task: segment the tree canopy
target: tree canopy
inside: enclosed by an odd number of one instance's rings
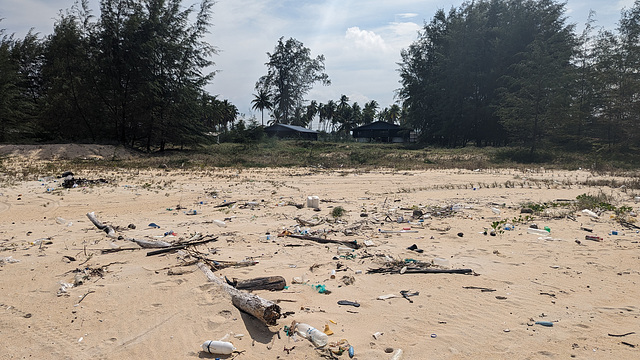
[[[349,140],[352,128],[381,119],[416,131],[422,144],[445,146],[501,146],[509,144],[527,147],[530,159],[547,144],[585,151],[637,151],[640,143],[640,0],[622,11],[616,30],[597,28],[592,14],[581,34],[574,34],[574,25],[567,23],[564,3],[553,0],[473,0],[446,11],[439,9],[420,31],[416,40],[402,51],[398,69],[401,87],[396,92],[398,102],[382,108],[376,100],[352,101],[346,93],[325,103],[305,98],[316,83],[330,85],[322,54],[312,58],[311,50],[295,39],[280,37],[266,64],[267,74],[259,78],[251,105],[256,110],[270,112],[269,121],[309,127],[317,124],[334,140]],[[41,38],[31,31],[21,40],[0,29],[0,142],[59,141],[118,143],[148,151],[209,142],[213,135],[236,133],[222,138],[247,139],[239,133],[259,128],[256,121],[243,121],[236,105],[204,89],[213,79],[212,57],[218,50],[204,40],[211,25],[213,0],[201,0],[200,4],[184,7],[181,0],[100,0],[100,17],[94,17],[86,0],[80,0],[57,17],[52,34]],[[255,131],[252,140],[263,133]]]
[[[0,115],[7,119],[0,130],[0,140],[7,140],[7,134],[12,134],[13,139],[30,137],[36,140],[54,141],[63,140],[69,141],[116,142],[146,149],[163,149],[168,142],[177,145],[204,142],[206,130],[200,106],[207,103],[208,95],[204,88],[212,79],[214,73],[206,71],[213,65],[211,58],[217,49],[203,40],[210,27],[213,0],[202,0],[199,6],[182,7],[182,0],[144,0],[135,2],[124,0],[100,0],[100,18],[94,18],[86,0],[82,0],[65,12],[61,12],[54,25],[53,33],[40,41],[32,33],[20,42],[4,35],[0,48],[0,66],[11,66],[2,75],[7,78],[13,77],[5,91],[0,90],[0,99],[20,98],[0,104]]]
[[[325,59],[322,54],[312,59],[310,49],[305,47],[303,43],[293,38],[286,40],[282,36],[276,45],[273,53],[267,53],[269,60],[266,64],[268,72],[258,80],[255,86],[257,90],[272,94],[273,111],[276,121],[282,123],[289,123],[293,120],[301,117],[296,115],[296,108],[300,112],[304,104],[304,97],[312,88],[316,82],[320,82],[324,85],[330,85],[329,77],[324,71],[324,63]]]
[[[528,147],[531,157],[542,142],[552,142],[564,146],[581,146],[586,143],[596,145],[601,143],[638,146],[639,70],[640,1],[636,0],[633,7],[623,12],[617,34],[602,30],[594,37],[593,19],[589,18],[585,31],[579,36],[574,33],[574,25],[566,23],[564,4],[551,0],[481,0],[465,3],[459,9],[439,10],[420,32],[418,40],[402,51],[399,71],[401,86],[397,93],[405,111],[403,120],[419,132],[422,142],[450,146],[463,146],[469,142],[484,145],[522,144]]]

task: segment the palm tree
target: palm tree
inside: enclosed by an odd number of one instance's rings
[[[226,132],[229,125],[233,125],[239,113],[237,107],[231,103],[227,100],[223,100],[220,104],[221,116],[222,114],[221,122],[223,126],[223,131]]]
[[[337,106],[335,102],[336,101],[330,100],[323,106],[324,112],[324,118],[326,119],[327,123],[333,123],[333,122],[334,117],[335,119]]]
[[[315,115],[319,113],[319,106],[316,100],[312,100],[308,106],[307,104],[306,111],[306,120],[307,124],[311,125],[315,116]]]
[[[375,118],[376,112],[379,106],[379,105],[376,100],[371,100],[365,104],[363,112],[363,122],[366,124],[372,123]]]
[[[343,109],[349,106],[350,106],[349,103],[350,100],[348,96],[343,94],[340,99],[339,102],[338,106],[337,106],[339,110]]]
[[[386,107],[384,108],[378,112],[377,116],[378,120],[388,122],[389,120],[389,109],[390,108]]]
[[[389,118],[391,121],[391,123],[396,124],[398,121],[402,112],[400,107],[396,104],[393,104],[389,109],[389,115],[388,113]]]
[[[351,123],[352,127],[356,127],[362,125],[363,117],[362,109],[361,108],[357,102],[354,102],[351,107]]]
[[[344,124],[348,121],[351,114],[351,107],[349,103],[350,100],[348,96],[343,94],[340,98],[339,102],[337,104],[336,109],[336,113],[333,118],[332,124],[335,126],[340,124],[339,128],[342,129]]]
[[[251,101],[253,110],[260,110],[262,115],[262,126],[264,126],[264,111],[265,109],[269,110],[273,108],[273,104],[271,101],[271,97],[267,90],[263,89],[259,89],[258,94],[254,94],[254,99]]]
[[[308,123],[308,121],[305,113],[305,109],[301,106],[297,106],[294,110],[291,118],[289,124],[302,127],[306,127]]]

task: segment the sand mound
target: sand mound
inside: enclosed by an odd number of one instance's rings
[[[85,144],[47,144],[45,145],[0,145],[0,156],[25,160],[62,160],[85,159],[94,159],[98,160],[111,159],[129,159],[133,156],[131,152],[120,146],[105,145]]]

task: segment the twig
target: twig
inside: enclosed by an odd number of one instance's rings
[[[627,332],[629,333],[621,334],[613,334],[609,333],[608,336],[615,337],[622,337],[630,335],[635,334],[635,332]]]
[[[129,250],[133,251],[137,250],[141,250],[143,248],[114,248],[110,249],[99,249],[99,250],[102,254],[113,253],[123,251],[127,251]]]
[[[494,292],[497,290],[483,287],[469,286],[463,286],[464,289],[472,289],[481,290],[481,292]]]
[[[77,304],[81,303],[85,298],[87,296],[91,293],[93,293],[96,291],[90,290],[88,292],[84,294],[78,302]]]
[[[240,355],[246,352],[246,350],[242,350],[240,351],[233,351],[237,353],[229,360],[232,360],[239,356]]]
[[[86,263],[92,258],[93,254],[92,252],[92,254],[88,256],[86,260],[79,264],[80,265],[84,265]],[[86,252],[85,250],[85,254],[86,256]]]

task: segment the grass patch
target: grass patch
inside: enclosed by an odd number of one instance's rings
[[[530,169],[532,164],[539,168],[567,170],[586,169],[594,173],[630,172],[636,169],[632,167],[640,164],[640,153],[627,153],[622,159],[603,150],[589,152],[568,152],[558,148],[545,147],[532,158],[528,158],[528,149],[516,147],[501,148],[469,146],[451,149],[427,147],[419,147],[415,144],[383,144],[289,140],[267,138],[262,141],[249,144],[225,143],[208,145],[186,150],[170,150],[148,154],[140,152],[135,153],[129,158],[108,157],[104,159],[81,159],[15,164],[10,158],[0,158],[0,168],[4,174],[17,178],[31,178],[37,174],[58,174],[71,168],[78,172],[84,169],[203,169],[219,167],[231,168],[311,167],[325,169],[351,168],[365,171],[382,168],[400,171],[438,169],[464,169],[468,170],[497,168]],[[629,189],[640,189],[640,177],[627,177],[623,179],[589,180],[583,185],[618,187],[624,185]]]
[[[336,219],[340,218],[346,214],[346,210],[342,207],[341,206],[337,206],[333,208],[331,212],[331,216],[335,219]]]

